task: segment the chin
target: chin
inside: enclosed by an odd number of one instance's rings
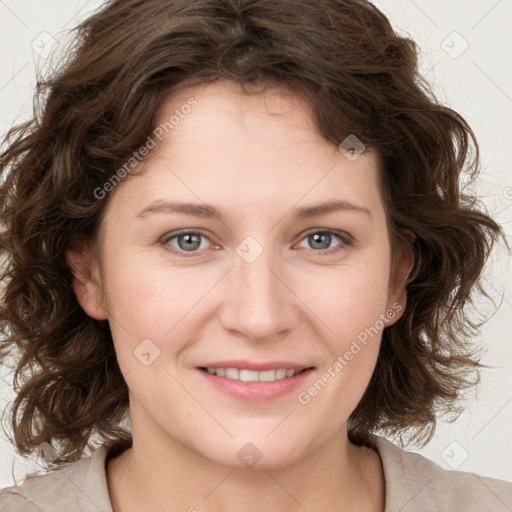
[[[231,439],[223,445],[211,443],[202,455],[217,464],[236,470],[256,471],[261,470],[273,470],[285,467],[296,462],[304,455],[308,443],[303,440],[291,438],[285,434],[280,436],[276,434],[272,440],[273,432],[266,440],[264,435],[260,433],[253,436],[245,435]]]

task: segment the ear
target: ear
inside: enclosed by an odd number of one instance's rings
[[[108,319],[108,312],[104,305],[102,284],[100,278],[98,264],[85,244],[75,244],[66,249],[66,260],[73,273],[73,280],[72,285],[78,300],[84,311],[91,317],[100,320]]]
[[[401,236],[397,242],[398,246],[397,245],[393,267],[391,271],[388,286],[388,309],[396,310],[397,314],[395,318],[395,322],[401,316],[405,310],[407,301],[406,286],[415,263],[415,253],[412,245],[417,236],[409,229],[403,228],[399,230]],[[398,305],[402,306],[399,309]]]

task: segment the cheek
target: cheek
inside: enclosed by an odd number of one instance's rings
[[[323,346],[327,353],[317,380],[311,388],[302,390],[303,394],[298,397],[300,404],[311,404],[319,410],[330,410],[338,417],[347,417],[356,406],[365,391],[375,367],[379,351],[382,332],[386,325],[387,301],[388,268],[386,261],[376,261],[371,265],[354,265],[337,270],[329,276],[319,274],[314,287],[304,287],[301,292],[305,302],[320,320]]]
[[[107,293],[107,306],[111,318],[110,325],[119,359],[127,364],[132,364],[134,350],[145,340],[150,339],[161,351],[177,353],[181,348],[181,344],[194,337],[194,316],[199,314],[201,302],[219,279],[218,270],[205,268],[200,271],[196,268],[173,267],[167,262],[148,261],[147,257],[143,253],[129,257],[120,255],[110,260],[116,265],[105,265],[105,281]],[[163,358],[156,362],[161,363]]]
[[[347,341],[356,337],[367,328],[374,326],[381,316],[386,314],[387,300],[388,269],[385,262],[376,262],[372,265],[352,265],[329,272],[319,272],[317,276],[309,282],[309,287],[302,283],[298,293],[305,305],[318,316],[319,320],[323,323],[334,339],[333,344],[338,344],[340,349],[344,347]]]
[[[344,273],[339,285],[333,285],[333,278],[324,282],[326,292],[321,294],[310,290],[307,300],[310,307],[321,320],[323,336],[318,340],[323,346],[318,350],[325,351],[322,366],[319,370],[316,379],[298,393],[297,400],[304,411],[316,411],[319,416],[347,419],[359,402],[367,387],[375,367],[379,351],[382,331],[387,324],[383,319],[387,313],[387,272],[372,272],[366,267],[367,273],[351,272]],[[315,421],[312,414],[311,421]]]

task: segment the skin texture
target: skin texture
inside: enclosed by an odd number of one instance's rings
[[[158,122],[167,119],[193,96],[199,104],[168,133],[137,174],[115,188],[100,231],[101,256],[97,262],[83,249],[71,248],[67,255],[75,270],[75,288],[85,311],[94,318],[109,320],[118,360],[129,388],[133,447],[109,462],[107,475],[114,511],[150,510],[267,511],[328,510],[380,511],[384,509],[384,484],[380,458],[370,449],[353,445],[347,438],[345,423],[364,393],[376,363],[381,335],[374,336],[306,406],[298,402],[297,393],[308,389],[348,349],[355,338],[390,309],[405,309],[404,283],[414,261],[411,252],[399,250],[396,261],[397,279],[390,281],[391,255],[384,207],[379,190],[377,157],[369,151],[352,161],[316,132],[307,107],[296,97],[279,88],[248,96],[231,83],[221,81],[176,92],[161,108]],[[314,367],[303,386],[277,399],[245,402],[216,390],[196,367],[208,362],[238,359],[260,362],[283,360]],[[223,212],[223,220],[162,211],[136,215],[155,200],[212,204]],[[345,200],[369,209],[369,213],[342,210],[304,219],[293,218],[294,209],[331,200]],[[168,235],[186,229],[202,231],[200,248],[186,253],[186,241]],[[246,467],[236,454],[250,441],[263,456],[252,468]],[[263,251],[251,264],[239,255],[244,241],[250,235]],[[133,353],[144,339],[151,339],[150,354],[160,354],[147,366]],[[327,230],[340,230],[350,243],[334,235],[319,248],[308,235]],[[397,310],[388,326],[401,317]],[[319,253],[326,246],[331,254]]]

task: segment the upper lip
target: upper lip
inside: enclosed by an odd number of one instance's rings
[[[298,363],[287,361],[277,361],[261,362],[261,363],[242,360],[233,360],[231,361],[218,361],[210,362],[197,366],[200,368],[229,368],[246,369],[254,371],[260,371],[282,369],[292,369],[299,371],[313,367],[310,365],[305,365]]]

